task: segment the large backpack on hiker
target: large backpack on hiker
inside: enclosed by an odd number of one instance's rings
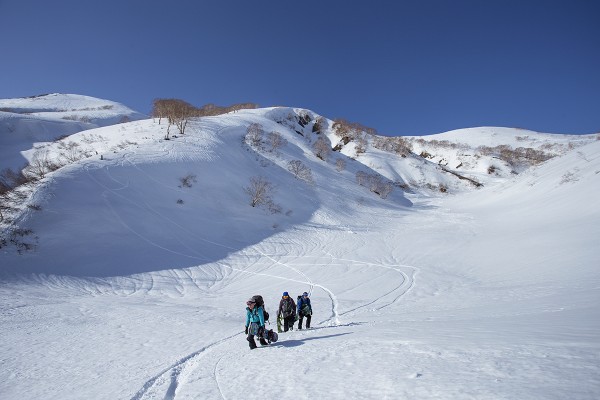
[[[254,301],[257,308],[259,307],[263,307],[263,313],[265,322],[269,320],[269,313],[265,310],[263,297],[260,295],[255,295],[251,297],[251,300]]]
[[[296,308],[292,298],[281,300],[284,302],[282,303],[281,304],[281,313],[285,319],[286,318],[292,316],[296,314]]]
[[[309,304],[304,300],[302,295],[298,295],[297,300],[297,306],[299,309],[299,313],[305,316],[307,315],[311,315],[311,308]],[[300,303],[302,303],[302,306],[300,306]]]

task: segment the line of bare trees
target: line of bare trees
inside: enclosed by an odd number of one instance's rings
[[[181,99],[169,98],[158,98],[153,100],[151,114],[152,118],[158,118],[159,125],[164,117],[167,121],[167,131],[165,139],[169,139],[170,133],[170,128],[173,124],[177,128],[180,134],[184,134],[189,120],[194,117],[213,116],[243,109],[253,109],[259,106],[253,103],[241,103],[226,107],[222,107],[211,104],[207,104],[199,108]]]

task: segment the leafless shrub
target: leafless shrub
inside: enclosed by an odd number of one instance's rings
[[[282,211],[282,210],[281,206],[275,203],[271,200],[269,200],[266,204],[268,210],[273,214],[281,213]]]
[[[487,170],[487,173],[491,175],[494,174],[495,174],[497,168],[493,165],[490,165]]]
[[[184,177],[180,178],[181,185],[178,186],[181,188],[190,188],[194,185],[193,184],[197,182],[197,176],[193,174],[189,174]]]
[[[372,192],[376,194],[385,199],[393,190],[394,186],[392,182],[384,178],[378,174],[368,174],[362,171],[358,171],[356,174],[357,183],[362,186],[366,187]]]
[[[75,162],[86,157],[86,151],[82,150],[80,146],[77,142],[70,141],[68,142],[62,141],[58,143],[59,153],[61,157],[65,159],[67,163]]]
[[[244,190],[250,197],[250,205],[254,207],[262,205],[267,205],[274,204],[271,197],[275,189],[273,184],[268,181],[264,178],[255,176],[250,178],[250,182],[249,186],[245,187]]]
[[[32,237],[33,233],[32,229],[27,229],[11,227],[1,234],[0,239],[0,248],[6,247],[10,245],[14,246],[19,254],[23,254],[23,252],[35,250],[38,239],[37,235]],[[33,239],[33,242],[29,241]]]
[[[333,126],[334,133],[341,138],[349,136],[354,137],[358,133],[363,132],[369,135],[376,135],[377,131],[373,128],[367,127],[358,123],[354,122],[350,122],[344,119],[335,119]]]
[[[25,176],[30,176],[36,179],[43,179],[47,173],[51,172],[59,168],[60,166],[52,161],[49,156],[49,152],[46,150],[40,150],[35,153],[30,163],[24,170]]]
[[[185,203],[184,202],[182,199],[178,199],[177,202],[177,204],[181,205]]]
[[[497,157],[505,161],[510,165],[514,167],[521,164],[530,165],[537,165],[554,157],[554,155],[547,153],[542,150],[538,150],[533,148],[529,148],[519,147],[515,149],[507,145],[500,145],[495,147],[481,146],[476,149],[482,155],[494,157]],[[544,145],[539,148],[544,150]]]
[[[570,183],[578,181],[579,179],[575,173],[569,171],[564,174],[563,175],[561,178],[560,184]]]
[[[320,136],[314,144],[313,147],[316,156],[322,160],[325,161],[327,160],[329,155],[331,151],[331,148],[327,140],[322,136]]]
[[[336,169],[339,173],[340,172],[344,170],[345,170],[346,166],[346,162],[344,159],[340,158],[336,160]]]
[[[98,134],[83,134],[82,137],[82,141],[87,144],[93,144],[91,143],[101,142],[106,140],[106,137],[103,136]],[[64,139],[69,136],[65,136],[58,139]]]
[[[368,177],[368,184],[369,190],[379,195],[380,197],[385,199],[393,190],[393,186],[392,182],[388,181],[378,174],[373,174]]]
[[[413,146],[410,141],[402,137],[389,137],[375,136],[372,143],[375,148],[385,151],[397,154],[402,156],[406,156],[412,153]]]
[[[20,172],[13,171],[11,168],[6,168],[0,172],[0,193],[7,192],[17,187],[26,183],[28,179]]]
[[[312,170],[299,160],[293,160],[288,163],[288,169],[296,178],[304,181],[310,184],[313,184]]]

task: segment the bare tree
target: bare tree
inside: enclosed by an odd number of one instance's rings
[[[357,182],[359,185],[364,186],[365,182],[367,182],[368,176],[368,175],[366,172],[362,171],[357,171],[355,175]]]
[[[258,148],[262,148],[262,141],[264,133],[264,130],[261,124],[257,123],[253,123],[248,126],[246,136],[247,141],[249,141],[251,145]]]
[[[0,174],[0,222],[5,222],[7,219],[7,214],[18,211],[18,206],[23,204],[27,196],[26,196],[25,192],[19,190],[18,187],[27,183],[28,179],[20,173],[16,172],[9,168],[6,168]]]
[[[327,140],[322,136],[320,136],[317,140],[313,146],[313,149],[317,157],[324,161],[326,161],[331,151],[331,148]]]
[[[253,208],[259,205],[266,205],[273,204],[271,196],[275,189],[272,183],[271,183],[264,178],[255,176],[250,178],[250,185],[244,188],[244,190],[250,197],[250,204]]]
[[[339,157],[336,161],[336,170],[339,172],[343,171],[346,167],[346,162],[344,159],[340,158]]]
[[[49,154],[48,150],[40,150],[35,153],[30,163],[24,170],[25,174],[36,179],[43,179],[46,175],[48,173],[57,169],[59,166],[50,160]]]
[[[162,118],[167,118],[168,122],[167,133],[165,139],[169,139],[171,125],[175,125],[181,134],[184,134],[188,123],[189,119],[198,113],[196,108],[190,104],[180,99],[155,99],[153,102],[152,116],[159,118],[159,125]]]
[[[286,145],[287,141],[279,132],[273,131],[268,134],[268,140],[271,146],[271,151],[274,151]]]
[[[297,178],[311,184],[315,181],[313,181],[312,173],[311,169],[304,164],[299,160],[293,160],[288,163],[288,170]]]
[[[366,151],[368,144],[368,143],[367,139],[365,135],[361,133],[360,133],[356,135],[355,151],[357,156],[360,154],[364,154]]]
[[[158,118],[158,122],[160,125],[162,118],[167,118],[167,102],[165,102],[165,99],[154,99],[152,108],[151,112],[151,116],[154,118]]]

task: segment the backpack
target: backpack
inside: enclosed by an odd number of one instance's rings
[[[251,297],[251,301],[254,301],[256,304],[257,309],[258,307],[263,306],[264,309],[264,301],[262,296],[260,295],[255,295]]]
[[[288,298],[288,299],[283,301],[281,313],[285,317],[295,314],[295,309],[292,298]]]
[[[303,314],[304,315],[310,315],[310,313],[311,309],[309,305],[302,297],[302,295],[299,295],[297,298],[297,305],[299,308],[299,312]],[[299,305],[302,304],[302,306]]]
[[[263,307],[263,313],[265,322],[269,320],[269,313],[265,310],[263,297],[260,295],[255,295],[251,297],[251,300],[255,302],[256,306],[256,308],[261,307]]]

